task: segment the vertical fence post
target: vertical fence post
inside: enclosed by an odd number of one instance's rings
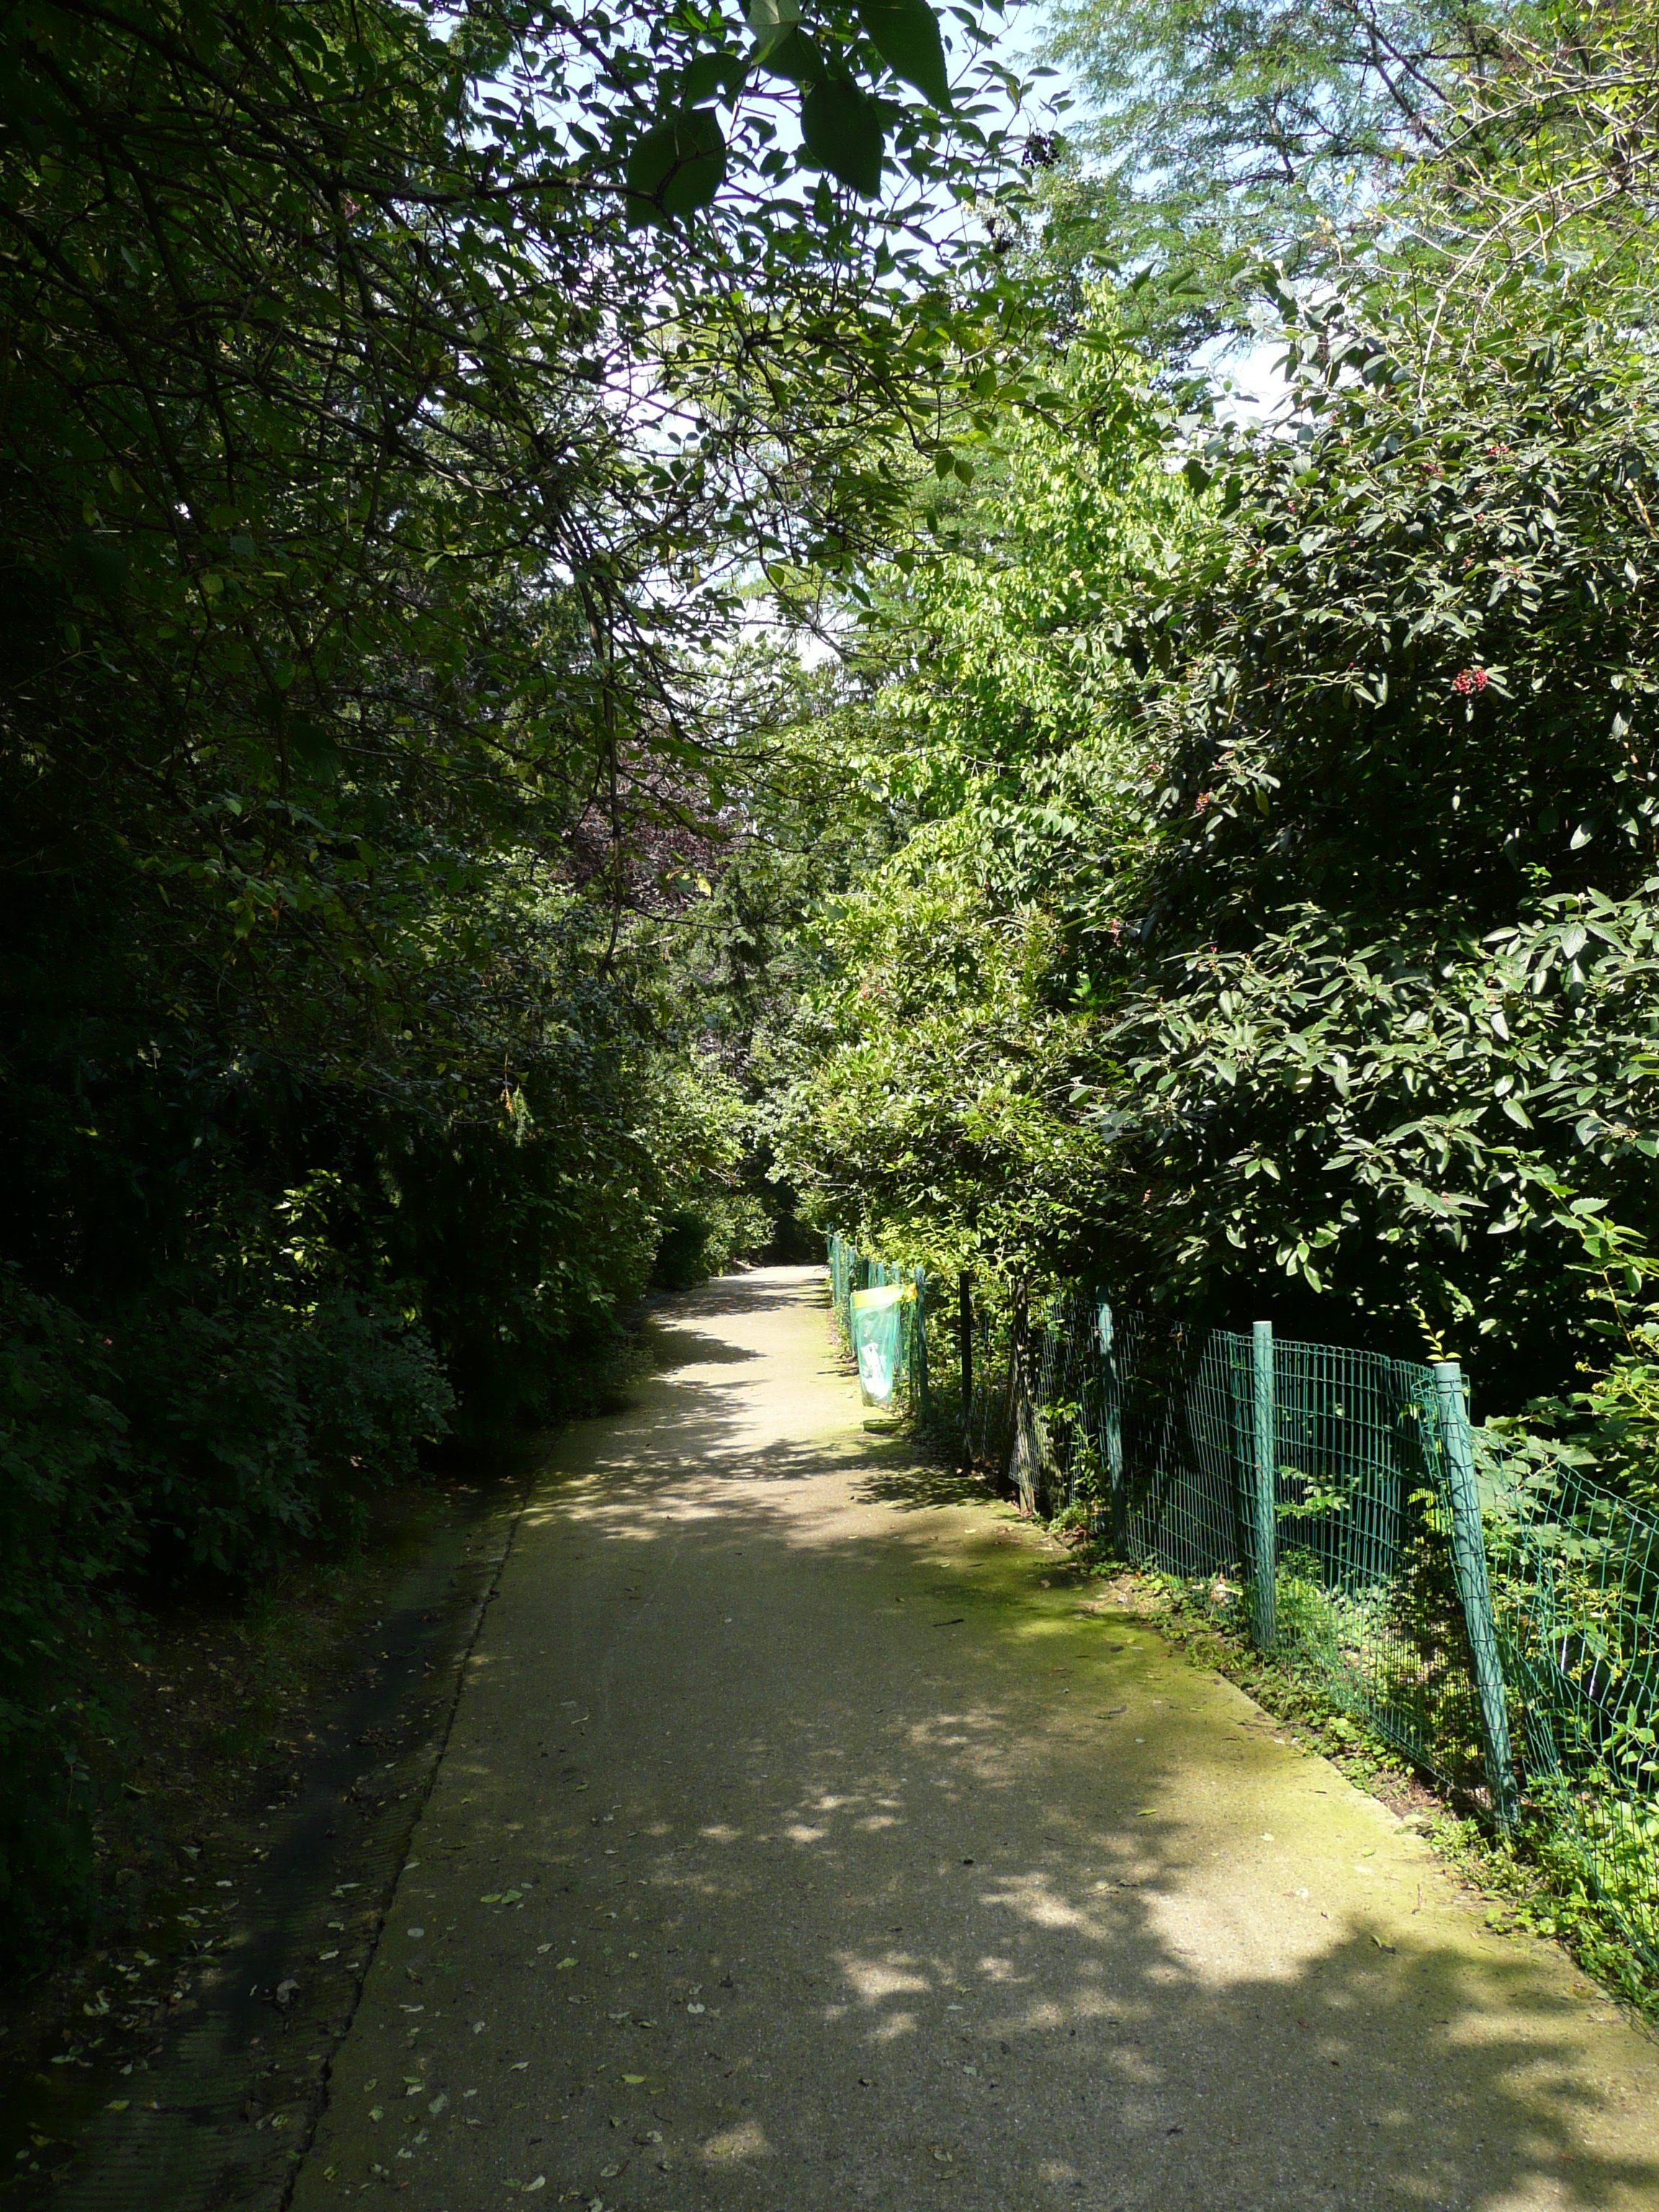
[[[915,1294],[915,1349],[913,1364],[919,1420],[924,1431],[928,1427],[931,1419],[930,1382],[927,1334],[927,1279],[925,1269],[918,1267],[914,1273]]]
[[[1264,1652],[1271,1650],[1276,1639],[1276,1437],[1277,1431],[1273,1330],[1270,1322],[1256,1322],[1252,1330],[1251,1526],[1254,1543],[1252,1633],[1257,1647]]]
[[[1019,1441],[1018,1413],[1023,1389],[1026,1328],[1026,1284],[1023,1276],[1016,1283],[1010,1325],[1010,1346],[1000,1473],[1000,1489],[1005,1497],[1014,1488]]]
[[[1099,1299],[1097,1312],[1097,1335],[1101,1356],[1102,1438],[1109,1503],[1113,1549],[1118,1558],[1126,1557],[1127,1539],[1127,1506],[1124,1480],[1121,1388],[1112,1311],[1108,1301]]]
[[[965,1269],[958,1273],[958,1342],[962,1419],[962,1459],[963,1474],[972,1474],[973,1364],[971,1277]]]
[[[1513,1830],[1519,1814],[1504,1680],[1491,1593],[1468,1418],[1459,1363],[1442,1360],[1432,1364],[1452,1519],[1453,1565],[1470,1643],[1481,1716],[1487,1776],[1494,1813],[1503,1830]]]

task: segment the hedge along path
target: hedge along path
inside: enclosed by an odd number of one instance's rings
[[[388,2194],[420,2212],[471,2212],[524,2197],[614,2208],[1099,2208],[1099,2212],[1359,2206],[1550,2212],[1659,2204],[1659,2051],[1548,1943],[1492,1935],[1420,1838],[1321,1759],[1273,1740],[1271,1723],[1231,1685],[1196,1670],[1130,1613],[1084,1613],[1047,1540],[870,1431],[832,1350],[821,1273],[798,1267],[728,1279],[680,1302],[654,1326],[659,1370],[633,1410],[566,1432],[519,1531],[355,2022],[333,2064],[330,2107],[296,2179],[297,2212]]]

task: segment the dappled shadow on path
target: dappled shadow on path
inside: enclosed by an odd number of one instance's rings
[[[537,1665],[501,1650],[489,1692],[566,1762],[527,1804],[521,1759],[480,1758],[467,1779],[481,1820],[516,1823],[523,1881],[571,1971],[548,1984],[535,2093],[570,2118],[541,2148],[550,2201],[610,2170],[621,2204],[993,2212],[1054,2203],[1109,2212],[1274,2212],[1299,2207],[1565,2212],[1659,2203],[1659,2128],[1609,2087],[1572,1979],[1543,1946],[1486,1945],[1446,1902],[1422,1904],[1422,1866],[1381,1808],[1349,1796],[1316,1761],[1278,1758],[1133,1620],[1085,1623],[1022,1602],[1043,1562],[988,1522],[964,1549],[958,1508],[982,1492],[903,1464],[902,1448],[850,1431],[815,1440],[787,1435],[788,1382],[753,1352],[677,1367],[640,1413],[591,1431],[591,1465],[548,1491],[527,1528],[546,1620]],[[429,2201],[468,2179],[464,2142]],[[764,1316],[762,1284],[731,1312]]]
[[[682,1327],[671,1331],[657,1328],[647,1331],[646,1343],[654,1370],[667,1374],[692,1364],[733,1365],[751,1364],[761,1356],[755,1352],[714,1335]]]
[[[912,1457],[894,1455],[898,1463],[866,1474],[856,1493],[860,1502],[884,1505],[902,1510],[927,1510],[949,1505],[983,1505],[992,1502],[994,1493],[981,1478],[939,1466],[917,1466]]]
[[[681,1296],[658,1317],[670,1327],[683,1325],[684,1321],[769,1313],[790,1306],[813,1308],[830,1312],[830,1295],[821,1268],[764,1268],[750,1273],[719,1277]]]

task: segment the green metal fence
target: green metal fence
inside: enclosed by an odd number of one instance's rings
[[[1567,1851],[1651,1971],[1659,1960],[1659,1526],[1553,1445],[1470,1425],[1463,1379],[1454,1362],[1426,1366],[1364,1351],[1277,1340],[1270,1329],[1194,1332],[1070,1288],[1030,1302],[1009,1291],[975,1302],[969,1401],[933,1401],[970,1455],[1036,1513],[1081,1515],[1133,1563],[1211,1585],[1218,1600],[1241,1607],[1256,1644],[1316,1673],[1333,1702],[1356,1714],[1507,1828],[1525,1819]],[[835,1238],[830,1268],[839,1306],[857,1280],[899,1279]],[[928,1303],[921,1277],[917,1353],[925,1370]]]

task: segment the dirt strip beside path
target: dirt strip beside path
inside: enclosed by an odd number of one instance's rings
[[[568,1432],[523,1522],[473,1656],[449,1743],[293,2200],[298,2212],[376,2200],[431,2212],[574,2203],[615,2212],[718,2212],[738,2207],[1006,2212],[1063,2204],[1103,2212],[1289,2212],[1289,2208],[1479,2208],[1479,2212],[1652,2212],[1659,2203],[1659,2052],[1548,1944],[1492,1934],[1419,1837],[1319,1759],[1286,1744],[1235,1687],[1194,1670],[1131,1613],[1082,1612],[1042,1537],[875,1434],[832,1358],[820,1274],[772,1268],[710,1286],[656,1322],[661,1371],[635,1410]]]

